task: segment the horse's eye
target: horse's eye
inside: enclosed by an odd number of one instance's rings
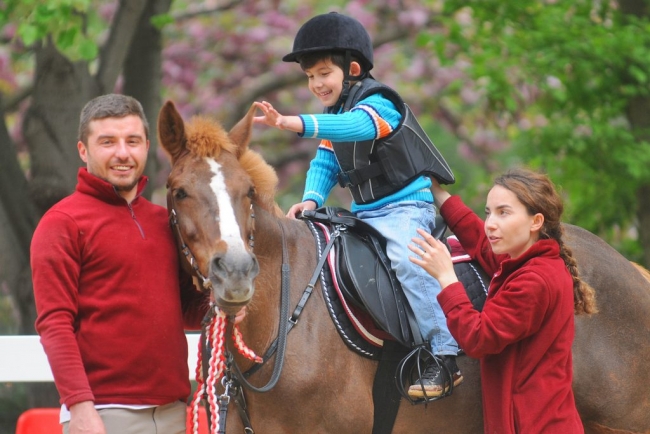
[[[185,190],[181,188],[179,188],[174,191],[174,195],[175,199],[183,199],[187,197],[187,194]]]
[[[247,196],[250,200],[251,199],[253,198],[255,194],[255,190],[254,187],[251,187],[248,192]]]

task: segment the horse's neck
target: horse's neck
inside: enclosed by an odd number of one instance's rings
[[[298,260],[304,256],[314,257],[315,251],[314,239],[306,224],[302,221],[279,217],[270,212],[263,209],[255,209],[255,252],[261,267],[279,264],[283,261],[283,257],[290,263],[301,262]]]
[[[291,304],[300,297],[297,293],[303,290],[307,285],[316,265],[315,242],[313,236],[304,222],[276,216],[264,210],[255,210],[255,237],[254,252],[259,262],[260,272],[255,281],[255,294],[249,310],[250,314],[247,330],[252,339],[265,348],[277,336],[282,286],[282,276],[283,262],[289,273],[290,293]],[[290,304],[290,311],[296,306]]]
[[[287,227],[286,218],[278,217],[265,210],[255,210],[255,244],[254,251],[260,264],[261,272],[274,274],[280,270],[280,266],[284,260],[289,261],[289,252],[286,246],[290,244],[292,240],[292,233]]]

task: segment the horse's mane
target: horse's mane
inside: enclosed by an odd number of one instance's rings
[[[189,151],[200,157],[218,158],[222,151],[237,155],[238,145],[232,142],[228,134],[219,123],[209,118],[201,116],[195,116],[187,123],[185,132],[187,140],[186,145]],[[248,148],[239,158],[239,162],[244,170],[249,174],[255,187],[257,204],[277,216],[284,215],[275,201],[275,195],[278,183],[278,178],[274,169],[263,158],[260,154]]]
[[[644,278],[650,282],[650,271],[639,264],[636,263],[631,261],[632,265],[641,273]]]

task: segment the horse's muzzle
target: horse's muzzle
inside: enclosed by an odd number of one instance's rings
[[[223,255],[216,255],[211,259],[208,277],[212,284],[212,288],[215,301],[221,308],[234,307],[240,307],[248,303],[252,298],[254,291],[254,280],[259,272],[259,264],[257,258],[252,254],[248,252],[244,252],[237,254],[230,254],[227,252]]]

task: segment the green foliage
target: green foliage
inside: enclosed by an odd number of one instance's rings
[[[151,22],[153,26],[160,30],[161,29],[165,26],[174,22],[174,18],[170,14],[166,13],[168,14],[160,14],[156,15],[151,18]]]
[[[12,22],[19,22],[15,36],[20,39],[26,47],[50,39],[60,51],[73,60],[91,60],[97,57],[98,53],[94,23],[98,21],[91,6],[92,0],[51,0],[44,2],[37,0],[10,0],[4,2],[0,17],[0,25]]]
[[[547,170],[563,188],[567,197],[567,219],[602,235],[614,226],[625,227],[634,223],[636,208],[635,192],[640,185],[650,182],[650,147],[647,141],[647,131],[634,130],[626,119],[631,98],[649,96],[650,58],[650,22],[647,17],[637,17],[621,14],[614,3],[588,0],[541,1],[537,0],[452,0],[446,2],[440,22],[447,32],[420,37],[420,43],[432,46],[447,66],[463,60],[466,64],[464,71],[480,88],[484,96],[482,107],[492,119],[511,119],[510,126],[497,125],[507,136],[513,146],[510,157],[516,155],[526,165]]]

